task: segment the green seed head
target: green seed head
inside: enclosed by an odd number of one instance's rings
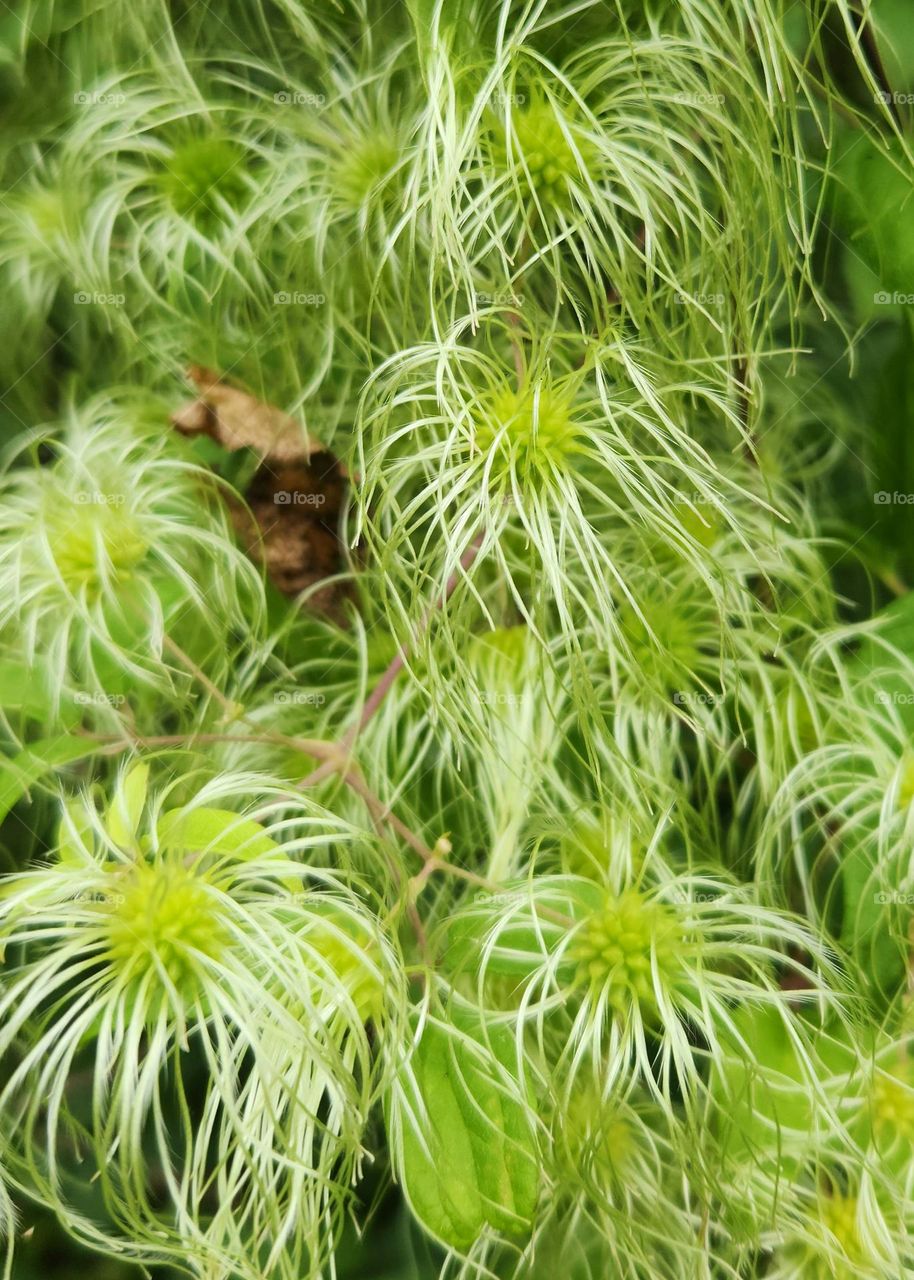
[[[701,655],[696,639],[697,630],[695,613],[687,601],[668,600],[639,601],[641,617],[629,605],[624,608],[621,615],[621,623],[633,657],[639,668],[667,689],[679,688],[685,673],[693,672],[701,666]]]
[[[315,923],[307,933],[307,944],[317,951],[335,977],[346,990],[362,1021],[381,1022],[384,1006],[384,990],[373,966],[379,957],[377,944],[368,932],[342,913],[331,911],[332,926]],[[338,931],[344,933],[346,937],[340,937]]]
[[[914,1140],[914,1090],[909,1083],[895,1075],[882,1072],[878,1072],[873,1083],[871,1103],[874,1129],[878,1138],[891,1140],[897,1137],[910,1145]]]
[[[246,158],[242,149],[226,139],[212,137],[191,140],[176,147],[166,162],[162,179],[167,198],[176,212],[198,223],[212,222],[223,215],[222,202],[233,208],[239,208],[244,202],[249,190],[245,182]]]
[[[148,975],[162,979],[164,975],[184,995],[192,994],[201,956],[217,960],[228,944],[228,937],[217,898],[204,879],[185,866],[182,858],[172,855],[157,863],[140,863],[130,869],[126,877],[112,886],[111,895],[106,904],[107,960],[127,977],[138,980]]]
[[[61,578],[72,592],[86,591],[92,597],[97,596],[105,584],[129,581],[133,569],[144,559],[149,548],[136,523],[112,494],[103,493],[88,495],[92,500],[80,503],[55,491],[47,505],[45,519],[51,553]]]
[[[683,940],[681,928],[673,910],[665,904],[649,900],[637,890],[627,890],[618,897],[609,897],[604,907],[586,922],[574,940],[571,956],[576,965],[576,983],[589,985],[594,994],[606,995],[618,1014],[625,1015],[636,1004],[646,1016],[656,1009],[655,972],[664,989],[674,989],[680,979],[683,963]]]
[[[561,120],[554,105],[541,95],[534,95],[528,103],[512,110],[509,132],[501,120],[494,133],[492,144],[493,159],[498,167],[518,172],[521,185],[534,193],[543,210],[570,206],[570,184],[583,182],[583,174],[598,172],[599,156],[597,149],[580,127],[568,118]]]
[[[484,453],[496,449],[525,469],[563,467],[576,448],[578,429],[572,417],[570,404],[564,396],[546,387],[516,391],[505,389],[494,394],[485,401],[475,423],[475,443]]]
[[[823,1253],[828,1250],[828,1256],[820,1256],[809,1262],[808,1271],[811,1280],[856,1280],[865,1259],[865,1252],[861,1243],[857,1218],[858,1204],[856,1197],[850,1195],[834,1194],[820,1205],[820,1227],[823,1238]]]
[[[341,205],[353,212],[361,208],[386,186],[399,160],[399,149],[389,135],[379,134],[370,134],[352,141],[352,145],[342,150],[332,170],[331,180],[334,192]]]
[[[608,1184],[622,1180],[636,1155],[638,1147],[638,1137],[632,1120],[619,1106],[607,1103],[592,1086],[586,1085],[575,1091],[562,1118],[561,1126],[564,1150],[573,1168],[580,1170],[582,1166],[588,1167],[601,1182]]]

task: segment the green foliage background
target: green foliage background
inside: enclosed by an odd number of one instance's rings
[[[486,848],[502,796],[464,766],[491,730],[500,760],[511,756],[505,716],[477,722],[463,707],[472,679],[542,678],[543,702],[561,704],[565,734],[549,783],[582,761],[612,775],[601,699],[647,692],[667,712],[681,689],[708,689],[727,660],[753,679],[774,667],[766,626],[788,638],[826,636],[839,683],[809,681],[775,727],[752,725],[749,699],[734,712],[726,749],[713,759],[713,694],[694,716],[638,721],[630,736],[651,770],[656,743],[680,731],[668,795],[684,793],[729,871],[748,880],[749,833],[765,845],[780,907],[804,913],[859,965],[868,1029],[893,1026],[911,963],[901,943],[911,922],[866,909],[877,871],[910,834],[877,836],[881,750],[901,769],[914,727],[908,696],[914,652],[914,298],[914,27],[906,0],[793,4],[719,0],[720,48],[701,43],[716,21],[705,0],[596,0],[543,6],[507,79],[522,99],[560,104],[574,147],[559,130],[529,173],[495,125],[463,154],[441,121],[460,117],[501,50],[499,24],[523,23],[522,4],[273,0],[208,5],[186,0],[17,0],[0,11],[0,376],[0,434],[10,460],[29,442],[36,470],[54,456],[40,425],[74,416],[92,396],[142,394],[152,434],[186,396],[186,365],[209,365],[294,418],[366,484],[344,517],[359,553],[340,553],[361,618],[349,631],[291,603],[267,582],[265,648],[243,632],[244,603],[208,628],[185,620],[179,643],[240,702],[307,677],[325,708],[291,729],[317,737],[367,691],[464,562],[480,597],[461,596],[421,635],[398,701],[372,741],[372,764],[430,838],[461,832],[469,849]],[[591,255],[575,261],[563,231],[581,212],[568,192],[592,158],[568,82],[600,84],[602,39],[664,33],[695,42],[698,66],[664,48],[644,73],[676,86],[751,72],[759,100],[743,83],[704,120],[674,93],[676,138],[660,137],[660,175],[641,175],[657,216],[657,279],[684,243],[682,285],[727,287],[728,314],[671,304],[653,284],[631,211],[585,191],[598,216],[573,223]],[[56,772],[71,786],[95,778],[77,731],[103,728],[65,681],[16,654],[7,617],[0,680],[7,764],[0,780],[2,869],[14,872],[47,855],[56,837]],[[563,474],[597,437],[571,422],[606,408],[589,379],[603,356],[645,396],[608,395],[637,453],[655,458],[671,439],[678,483],[704,486],[688,511],[656,494],[632,516],[637,467],[590,484],[597,526],[632,568],[632,607],[581,606],[606,564],[548,534]],[[877,775],[836,871],[818,842],[834,778],[815,776],[796,807],[809,849],[806,881],[790,872],[785,817],[752,770],[801,768],[808,734],[823,749],[849,687],[899,696],[896,737],[869,722],[860,744]],[[447,1255],[418,1225],[384,1160],[358,1184],[364,1237],[347,1224],[335,1257],[339,1280],[432,1280]],[[141,735],[221,730],[226,722],[189,679],[161,703],[111,656],[137,638],[123,617],[95,672],[113,697],[136,702]],[[119,1280],[137,1269],[81,1249],[46,1211],[23,1199],[14,1280],[54,1276]],[[476,504],[435,507],[436,483],[476,464],[456,433],[441,444],[449,412],[488,444],[487,542],[470,544]],[[738,638],[726,653],[715,614],[697,604],[676,630],[677,585],[689,574],[716,590],[714,536],[740,536],[740,597],[715,596]],[[702,197],[727,186],[700,155],[705,127],[744,207],[744,224],[715,243],[698,224]],[[483,597],[493,625],[546,624],[554,667],[547,678],[522,646],[493,654],[477,643]],[[535,837],[565,874],[589,874],[590,836],[552,816]],[[244,491],[258,460],[197,438],[181,454]],[[608,79],[600,126],[648,130],[653,118]],[[519,472],[543,501],[523,531],[498,524]],[[792,79],[763,107],[764,62],[752,23],[769,33]],[[539,437],[531,404],[506,380],[513,356],[548,389]],[[784,562],[752,563],[782,497],[794,521],[778,545]],[[623,657],[586,664],[574,644],[604,627]],[[269,768],[292,784],[303,771],[288,742],[270,744]],[[626,230],[616,279],[601,231],[612,210]],[[499,872],[523,840],[521,818],[494,833]],[[498,433],[506,397],[515,412],[516,454],[505,464]],[[496,1009],[511,968],[495,947],[486,990]],[[706,426],[710,453],[682,464],[690,438],[682,420]],[[699,195],[673,185],[673,164],[689,147]],[[242,557],[226,563],[227,596],[245,602]],[[462,997],[479,975],[459,972],[460,927],[448,936]],[[470,193],[489,218],[461,221],[457,192]],[[104,1217],[96,1191],[69,1187],[79,1208]],[[659,657],[634,607],[636,595],[660,635]],[[770,121],[780,152],[754,167]],[[470,957],[482,937],[472,903],[465,919]],[[522,919],[513,942],[525,961],[534,929]],[[525,774],[530,812],[549,786]],[[438,926],[448,918],[444,891],[432,892]],[[691,869],[692,830],[674,848]],[[360,844],[346,875],[372,865]],[[276,302],[285,293],[322,298],[321,304]],[[550,751],[548,722],[529,755]],[[231,765],[260,766],[239,744]],[[567,788],[575,807],[600,792]],[[850,745],[833,772],[857,768]],[[164,617],[179,611],[157,583]],[[747,599],[766,616],[754,632]],[[548,216],[530,188],[548,191]]]

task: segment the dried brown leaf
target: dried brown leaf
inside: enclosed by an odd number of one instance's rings
[[[323,451],[325,446],[307,433],[301,423],[283,411],[224,381],[218,373],[202,366],[193,365],[188,368],[188,376],[198,390],[198,399],[182,407],[171,417],[174,427],[185,435],[206,434],[229,451],[251,448],[266,461],[279,464],[307,461],[312,453]]]

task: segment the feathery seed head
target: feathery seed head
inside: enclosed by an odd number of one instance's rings
[[[502,453],[523,476],[542,468],[563,467],[575,449],[579,433],[573,419],[570,400],[560,392],[545,386],[516,389],[504,388],[488,395],[480,406],[474,425],[474,441],[481,451]]]
[[[492,162],[499,170],[512,172],[526,199],[533,195],[541,209],[547,214],[557,207],[569,207],[571,203],[570,184],[583,182],[582,175],[595,176],[600,170],[599,150],[591,139],[570,116],[564,114],[560,105],[537,91],[528,101],[514,107],[507,122],[500,118],[492,127],[489,145]]]
[[[681,493],[691,491],[701,496],[704,532],[713,516],[739,550],[730,553],[745,578],[758,573],[767,548],[763,537],[748,538],[742,526],[757,505],[738,480],[724,475],[683,427],[696,408],[687,408],[681,374],[669,401],[659,379],[674,375],[668,368],[655,379],[647,352],[617,341],[600,350],[560,339],[526,353],[522,376],[509,371],[509,347],[519,328],[503,313],[486,312],[478,338],[471,340],[469,320],[458,322],[438,343],[424,343],[378,369],[367,385],[359,427],[362,474],[358,528],[378,554],[392,617],[426,609],[430,592],[439,593],[473,537],[484,533],[482,550],[466,573],[475,582],[496,572],[524,618],[537,632],[554,625],[568,651],[580,651],[582,638],[635,669],[630,653],[638,625],[624,629],[625,611],[647,593],[647,536],[677,543],[677,584],[688,574],[673,608],[667,596],[658,603],[657,623],[683,651],[671,688],[683,689],[683,670],[694,671],[696,636],[717,655],[729,638],[735,593],[744,612],[758,603],[733,572],[723,573],[717,547],[693,536],[681,517]],[[440,568],[430,576],[428,549],[441,547]],[[668,553],[662,567],[664,587],[670,576]],[[729,503],[736,486],[741,490],[742,503]],[[636,560],[632,547],[640,539],[642,555]]]
[[[95,501],[81,503],[56,485],[48,487],[44,516],[51,555],[66,588],[74,595],[84,592],[88,600],[95,600],[106,587],[117,587],[129,581],[133,569],[141,563],[150,549],[139,524],[129,512],[121,509],[122,495],[107,493],[94,494]]]
[[[211,637],[211,662],[225,663],[227,631],[234,626],[249,634],[257,631],[262,615],[262,585],[255,567],[233,544],[211,475],[185,461],[162,433],[156,405],[140,401],[98,399],[74,415],[59,434],[45,436],[55,455],[47,462],[22,448],[0,479],[0,624],[30,655],[46,661],[59,691],[71,681],[98,686],[97,663],[101,652],[144,683],[167,680],[161,649],[171,618],[194,617],[196,638],[203,644]],[[144,637],[142,646],[132,641],[139,633]]]
[[[340,203],[353,212],[357,212],[370,200],[379,194],[391,177],[400,157],[397,144],[386,131],[380,131],[352,139],[349,145],[342,147],[331,173],[331,183],[336,196]]]
[[[248,158],[242,148],[225,138],[213,136],[192,139],[178,145],[164,161],[161,179],[164,190],[175,211],[195,221],[205,223],[220,218],[225,206],[238,209],[250,193],[246,179]]]
[[[240,110],[240,96],[219,91],[202,70],[188,93],[188,78],[150,69],[125,73],[110,82],[110,93],[65,136],[61,152],[68,171],[84,174],[92,192],[85,217],[95,273],[104,292],[123,294],[123,304],[107,310],[105,317],[127,343],[134,360],[139,321],[144,343],[159,359],[187,361],[199,347],[201,330],[212,340],[239,323],[239,310],[264,294],[269,298],[285,284],[266,280],[270,254],[264,239],[274,206],[263,198],[257,178],[275,157],[276,134],[257,112]],[[194,333],[195,343],[172,357],[175,326],[181,334]]]
[[[218,894],[210,890],[205,879],[185,865],[183,850],[177,850],[156,861],[139,863],[114,879],[111,896],[102,906],[108,943],[103,957],[129,981],[151,980],[155,983],[166,981],[178,989],[184,999],[194,999],[193,981],[198,957],[219,960],[229,941]]]
[[[59,859],[8,880],[0,900],[0,937],[17,958],[0,996],[0,1112],[20,1115],[9,1156],[38,1183],[42,1197],[79,1236],[142,1261],[195,1258],[199,1265],[252,1280],[266,1272],[280,1280],[296,1280],[333,1246],[335,1220],[362,1155],[362,1132],[388,1067],[377,1062],[364,1022],[396,1030],[405,1003],[401,967],[378,921],[340,876],[311,869],[301,861],[330,841],[342,846],[352,835],[346,825],[260,775],[219,776],[177,808],[165,807],[174,787],[147,792],[147,769],[139,764],[123,776],[103,815],[88,796],[67,807]],[[65,1197],[62,1175],[72,1159],[68,1118],[58,1107],[49,1121],[43,1099],[66,1096],[71,1074],[85,1068],[94,1075],[93,1109],[86,1136],[111,1223],[93,1223]],[[167,1171],[165,1190],[153,1188],[147,1137],[154,1147],[152,1162]],[[214,1184],[221,1188],[217,1209],[202,1213],[201,1204]],[[24,1057],[17,1052],[26,1025],[34,1032]],[[33,1075],[43,1081],[36,1098],[28,1090]]]
[[[780,988],[779,971],[786,968],[800,976],[802,996],[811,1001],[825,998],[829,989],[814,969],[789,957],[788,948],[814,957],[816,966],[833,977],[826,952],[809,931],[787,914],[754,904],[746,891],[718,876],[678,873],[666,866],[653,840],[636,876],[622,865],[609,865],[602,881],[573,876],[540,876],[529,884],[506,881],[504,900],[462,909],[448,925],[454,963],[476,969],[479,997],[485,1000],[485,978],[510,975],[521,994],[518,1014],[554,1044],[556,1074],[568,1072],[569,1088],[591,1073],[604,1093],[623,1080],[640,1079],[668,1113],[671,1103],[656,1075],[673,1074],[687,1096],[702,1087],[706,1059],[722,1060],[735,1009],[771,1009],[773,1018],[786,1020],[797,991]]]
[[[577,965],[577,982],[603,994],[620,1016],[625,1016],[634,1002],[645,1012],[656,1012],[655,979],[666,988],[674,989],[683,972],[683,932],[675,913],[667,904],[648,899],[637,890],[629,889],[617,897],[609,896],[604,906],[585,923],[576,935],[568,956]]]

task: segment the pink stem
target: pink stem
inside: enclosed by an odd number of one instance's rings
[[[339,744],[340,755],[345,755],[350,752],[360,732],[376,713],[404,666],[411,646],[406,646],[398,651],[381,676],[363,705],[358,721],[342,737]],[[421,629],[426,630],[435,609],[441,607],[449,598],[455,589],[462,575],[472,564],[479,552],[483,533],[479,531],[461,558],[460,567],[450,576],[440,599],[426,614]],[[299,785],[304,788],[318,783],[338,771],[338,763],[328,759],[303,780]]]
[[[344,736],[340,744],[342,751],[349,750],[361,730],[371,719],[382,703],[404,665],[410,646],[399,650],[382,675],[364,704],[358,722]],[[462,576],[472,564],[479,552],[482,541],[482,532],[479,531],[461,558],[460,567],[451,574],[440,599],[426,614],[421,627],[422,632],[428,627],[434,610],[441,607],[451,596]]]

